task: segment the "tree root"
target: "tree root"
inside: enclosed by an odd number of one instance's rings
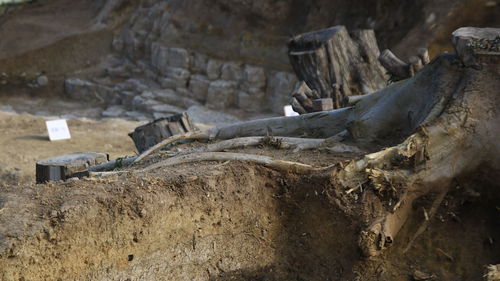
[[[132,163],[132,164],[140,162],[142,160],[153,153],[165,146],[181,140],[210,140],[209,135],[203,132],[196,132],[194,133],[189,133],[181,135],[176,135],[168,138],[153,146],[138,156]]]
[[[426,214],[424,222],[422,223],[413,236],[403,251],[403,253],[406,253],[411,247],[414,242],[427,228],[430,221],[434,216],[449,190],[449,188],[446,188],[438,194],[438,195],[433,202],[430,210]]]
[[[331,167],[316,167],[298,162],[294,162],[274,159],[270,157],[258,155],[237,153],[219,152],[201,152],[203,153],[190,154],[169,158],[149,166],[139,171],[140,172],[145,172],[164,167],[187,163],[203,161],[241,161],[250,162],[263,165],[271,168],[299,173],[308,173],[314,171],[319,171],[328,169]]]
[[[485,277],[487,281],[500,281],[500,264],[496,264],[498,265],[490,265],[486,267],[487,271],[485,275],[483,276]]]
[[[196,153],[207,152],[220,152],[226,150],[253,146],[268,145],[273,146],[279,149],[293,149],[293,152],[297,152],[310,149],[324,149],[336,153],[359,153],[363,152],[359,148],[323,139],[291,138],[293,137],[244,137],[226,140],[225,140],[197,148],[181,152],[174,156]]]

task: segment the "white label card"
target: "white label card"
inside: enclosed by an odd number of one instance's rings
[[[66,120],[62,119],[60,120],[56,120],[46,121],[47,131],[48,129],[49,138],[51,141],[69,139],[71,138],[69,129]]]
[[[285,116],[295,116],[299,115],[298,113],[294,111],[291,105],[287,105],[285,106],[284,107],[284,112]]]

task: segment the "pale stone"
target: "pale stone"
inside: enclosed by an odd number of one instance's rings
[[[269,76],[267,82],[267,93],[268,103],[272,111],[278,113],[283,113],[283,107],[288,103],[288,99],[292,91],[297,80],[296,76],[294,74],[285,72],[272,72]]]
[[[222,62],[214,59],[210,59],[207,64],[207,68],[206,72],[208,77],[210,80],[214,80],[219,79],[221,74],[221,70]]]
[[[95,87],[94,83],[76,78],[69,78],[65,80],[64,85],[65,93],[71,98],[75,99],[79,99],[88,95],[90,95],[91,91],[93,91]]]
[[[204,106],[192,106],[187,111],[188,116],[189,114],[190,119],[195,125],[197,127],[201,129],[206,129],[213,126],[221,126],[235,123],[241,121],[236,116],[218,111],[214,110],[211,110]]]
[[[180,48],[170,48],[168,49],[167,62],[168,66],[176,68],[182,68],[186,69],[189,68],[189,54],[187,50]]]
[[[149,107],[150,111],[151,112],[157,112],[164,113],[175,114],[184,112],[184,109],[174,106],[167,104],[159,104]]]
[[[153,65],[160,73],[164,73],[165,72],[168,65],[167,64],[168,48],[164,47],[159,43],[155,42],[151,44],[151,65]]]
[[[140,96],[146,99],[153,99],[155,98],[155,94],[153,92],[149,91],[144,91]]]
[[[190,74],[187,70],[179,68],[175,68],[167,67],[165,70],[165,77],[160,77],[158,78],[158,82],[162,88],[168,88],[172,89],[179,88],[185,88],[187,87],[187,83],[190,76]]]
[[[192,97],[197,100],[201,102],[205,102],[207,97],[209,85],[210,85],[210,82],[207,76],[201,75],[194,75],[190,77],[189,85],[189,89],[192,94]]]
[[[113,98],[113,90],[108,87],[83,80],[75,78],[69,78],[65,80],[64,85],[65,94],[71,98],[74,99],[85,101],[111,102]]]
[[[130,118],[134,120],[140,121],[144,121],[149,120],[149,118],[145,116],[146,115],[142,112],[136,111],[128,111],[124,113],[125,116]]]
[[[261,89],[255,88],[250,88],[247,93],[243,91],[239,91],[237,96],[238,98],[237,103],[238,107],[246,111],[251,112],[257,112],[262,111],[263,107],[262,105],[264,102],[265,94]]]
[[[129,91],[138,93],[146,90],[150,87],[141,81],[141,80],[133,78],[129,79],[116,85],[115,84],[114,90],[119,92],[124,91]]]
[[[125,109],[121,106],[117,105],[115,105],[108,107],[106,110],[102,112],[102,116],[104,117],[115,118],[121,116],[125,113]]]
[[[233,105],[235,101],[235,97],[236,93],[237,83],[230,81],[221,80],[217,80],[210,83],[208,91],[206,105],[215,109],[222,109],[227,108]]]
[[[163,103],[172,105],[183,108],[188,108],[194,105],[199,105],[199,103],[189,97],[191,95],[188,90],[183,88],[179,88],[179,89],[175,91],[170,89],[162,90],[154,92],[155,96],[154,99],[158,101]]]
[[[195,73],[206,73],[207,67],[207,60],[208,60],[206,55],[199,53],[193,53],[192,57],[191,58],[191,70]]]
[[[168,67],[165,72],[164,74],[166,78],[171,78],[177,81],[185,87],[186,87],[187,81],[190,76],[190,75],[189,71],[185,69],[179,68]],[[182,86],[178,86],[181,87],[183,87]]]
[[[137,37],[135,33],[130,30],[126,28],[122,30],[122,37],[124,45],[124,52],[127,57],[132,60],[134,60],[138,59],[142,56],[141,51],[141,50],[143,46],[143,42],[138,38]]]
[[[221,72],[221,79],[224,80],[233,81],[237,81],[241,80],[242,76],[242,67],[240,63],[234,62],[227,62],[222,65]]]
[[[156,105],[160,104],[158,101],[150,99],[147,99],[141,96],[137,96],[133,98],[132,103],[132,109],[134,110],[145,111],[150,112],[151,107]]]
[[[264,68],[250,65],[245,65],[243,76],[244,83],[249,87],[257,88],[261,88],[264,87],[266,83],[266,79],[265,72]]]
[[[132,109],[132,102],[134,98],[136,95],[134,92],[130,91],[121,91],[123,92],[119,92],[118,96],[119,102],[116,103],[122,105],[126,108],[128,109]]]

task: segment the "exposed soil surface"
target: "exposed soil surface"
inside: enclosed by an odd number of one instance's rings
[[[367,261],[358,251],[356,236],[364,222],[358,215],[358,204],[376,194],[365,192],[363,198],[347,197],[331,183],[329,172],[304,175],[278,171],[251,164],[228,162],[205,162],[192,165],[184,165],[137,175],[132,174],[102,179],[90,179],[42,185],[4,186],[0,189],[0,261],[2,280],[276,280],[412,280],[416,270],[435,276],[436,280],[481,280],[484,264],[500,262],[498,216],[498,196],[486,185],[476,185],[470,197],[450,196],[428,228],[404,255],[403,252],[416,230],[425,220],[423,212],[408,221],[398,242],[382,256]],[[297,155],[305,163],[320,165],[345,159],[346,155],[331,155],[303,152]],[[431,196],[421,200],[413,207],[417,210],[427,208],[432,200]],[[271,155],[284,154],[266,147],[261,153]]]
[[[104,178],[89,178],[44,184],[34,184],[35,161],[67,153],[90,151],[109,153],[112,159],[135,154],[135,148],[127,133],[144,123],[126,120],[99,120],[102,109],[94,105],[67,101],[61,97],[63,80],[70,76],[99,75],[99,65],[110,52],[113,28],[94,24],[103,1],[65,0],[50,0],[50,7],[40,1],[25,7],[22,13],[0,15],[0,71],[7,72],[9,83],[0,87],[0,280],[263,280],[403,280],[483,280],[484,265],[500,263],[500,195],[485,170],[458,180],[455,189],[449,193],[433,218],[427,221],[426,216],[436,194],[421,197],[413,206],[414,212],[404,226],[395,243],[380,256],[369,259],[362,256],[357,239],[370,218],[362,217],[361,205],[381,195],[367,189],[361,196],[341,190],[332,180],[332,170],[302,174],[241,162],[203,162],[158,169],[147,173],[130,173]],[[498,25],[498,1],[461,1],[461,6],[445,0],[431,21],[431,11],[426,8],[408,17],[403,16],[405,11],[421,8],[417,2],[399,6],[397,1],[384,1],[393,6],[387,10],[373,3],[362,9],[365,14],[354,17],[341,11],[338,18],[332,19],[320,1],[292,1],[295,8],[307,11],[288,20],[282,13],[279,21],[291,25],[268,28],[276,34],[264,34],[270,19],[258,8],[237,10],[246,20],[219,18],[212,24],[201,25],[213,34],[208,41],[202,41],[198,29],[185,44],[204,49],[207,42],[221,53],[238,51],[220,39],[226,34],[239,39],[240,33],[219,28],[229,22],[261,31],[241,37],[271,53],[269,62],[284,65],[285,56],[276,58],[273,54],[292,33],[333,24],[344,24],[354,27],[374,26],[384,38],[383,47],[400,42],[394,49],[404,54],[429,32],[434,36],[430,48],[432,54],[449,49],[449,33],[457,24]],[[328,167],[360,156],[356,154],[333,154],[317,150],[294,152],[265,146],[257,148],[239,149],[233,152],[260,154],[321,167]],[[52,142],[48,139],[44,122],[62,115],[68,117],[72,140]],[[208,11],[200,8],[193,15],[204,14],[203,22],[231,12],[230,7],[244,1],[220,1]],[[48,87],[32,88],[26,84],[41,74],[48,75]],[[166,158],[169,151],[161,151],[138,166],[143,167]],[[181,9],[193,1],[172,1],[172,9]],[[451,5],[460,16],[444,13]],[[377,15],[384,15],[381,22],[371,22]],[[414,235],[427,222],[427,227],[419,236]],[[343,8],[358,9],[355,1]],[[178,13],[183,23],[192,20]],[[415,22],[425,24],[425,28],[415,27]],[[321,17],[310,19],[319,10]],[[446,23],[441,27],[433,27],[434,23]],[[331,18],[326,24],[320,21],[324,18]],[[12,109],[22,114],[4,112]],[[334,7],[340,0],[326,5]]]

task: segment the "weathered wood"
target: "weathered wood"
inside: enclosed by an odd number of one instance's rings
[[[500,264],[496,264],[498,265],[488,265],[486,269],[487,271],[485,275],[486,279],[486,281],[500,281]]]
[[[476,68],[480,68],[481,58],[490,59],[494,56],[498,58],[500,55],[500,28],[482,28],[464,27],[459,29],[458,29],[452,33],[452,39],[455,49],[465,66],[468,66]]]
[[[88,170],[89,172],[108,171],[113,170],[117,168],[120,168],[125,167],[133,163],[137,156],[133,156],[131,157],[119,158],[115,160],[89,167]]]
[[[421,60],[423,64],[424,65],[428,64],[430,61],[428,50],[427,48],[419,48],[418,51],[418,56]]]
[[[203,152],[200,153],[184,155],[166,159],[142,169],[141,172],[145,172],[164,167],[172,166],[187,163],[203,161],[242,161],[265,165],[265,166],[276,169],[296,172],[301,173],[308,173],[314,171],[325,170],[329,167],[316,167],[306,164],[301,163],[275,159],[268,156],[248,154],[223,152]]]
[[[307,97],[305,93],[296,93],[294,96],[304,109],[308,112],[314,111],[313,110],[313,101],[308,97]]]
[[[313,102],[313,110],[317,112],[320,111],[332,110],[334,107],[333,101],[332,98],[324,98],[320,99],[315,99]]]
[[[138,151],[141,153],[149,148],[165,139],[174,135],[184,134],[193,131],[193,126],[186,112],[159,119],[145,125],[138,127],[131,133],[129,135],[133,140]]]
[[[300,114],[306,114],[307,112],[298,100],[294,97],[292,97],[291,102],[292,109],[296,112]]]
[[[380,55],[378,59],[383,66],[388,71],[399,80],[407,78],[412,76],[410,72],[410,66],[406,63],[400,59],[393,53],[389,49],[385,49]]]
[[[351,112],[352,108],[343,108],[334,110],[310,113],[297,116],[283,117],[279,117],[248,121],[209,130],[210,139],[228,139],[237,137],[256,136],[285,136],[317,138],[330,137],[335,135],[345,130],[347,120]]]
[[[324,139],[293,138],[289,137],[244,137],[242,138],[238,138],[220,141],[218,142],[180,152],[174,156],[176,156],[204,152],[221,152],[226,150],[254,146],[259,146],[267,143],[270,144],[275,144],[276,147],[280,149],[294,149],[298,151],[320,146],[326,140]]]
[[[299,81],[296,85],[291,95],[292,97],[290,103],[295,111],[300,114],[305,114],[313,111],[313,104],[312,100],[320,97],[317,92],[310,89],[304,81]]]
[[[167,145],[172,144],[178,141],[187,140],[209,140],[210,138],[208,134],[203,132],[199,133],[195,132],[190,132],[192,133],[188,133],[181,135],[177,135],[167,138],[152,146],[143,152],[137,157],[132,161],[132,163],[136,163],[141,161],[143,159],[159,149]]]
[[[300,35],[291,39],[288,45],[290,62],[299,79],[305,82],[309,88],[318,92],[320,98],[333,98],[334,108],[346,107],[347,96],[365,94],[373,92],[384,87],[387,80],[384,69],[377,60],[379,52],[373,30],[359,30],[349,34],[344,26],[333,27]],[[308,107],[301,104],[307,111],[312,112]]]
[[[413,75],[422,69],[424,65],[423,64],[420,58],[416,56],[413,56],[409,58],[409,62],[412,68],[413,73],[414,73]]]
[[[92,152],[88,152],[84,153],[77,153],[58,156],[38,161],[36,164],[36,183],[43,183],[51,181],[65,180],[69,178],[85,175],[87,173],[87,169],[91,166],[102,164],[108,162],[109,158],[107,154]]]

